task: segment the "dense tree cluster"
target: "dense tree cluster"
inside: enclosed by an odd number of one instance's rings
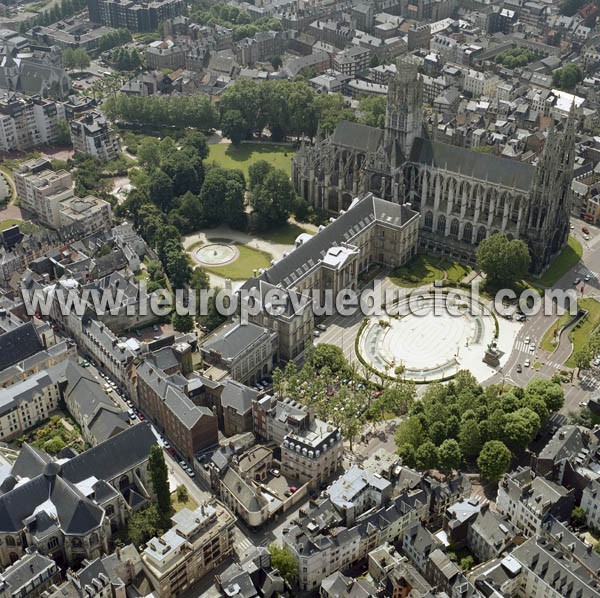
[[[283,371],[278,369],[273,372],[273,386],[279,396],[291,398],[312,408],[318,417],[339,427],[345,439],[349,440],[351,451],[353,442],[364,424],[368,421],[378,421],[388,417],[406,414],[415,400],[415,388],[412,383],[404,382],[389,383],[383,391],[379,391],[376,386],[361,378],[352,366],[348,364],[340,348],[329,344],[321,343],[308,349],[303,367],[299,371],[293,362],[289,362]]]
[[[125,47],[119,47],[114,50],[112,54],[112,62],[117,70],[122,71],[134,71],[144,66],[144,59],[141,53],[135,48],[129,49]]]
[[[428,387],[421,400],[413,404],[408,418],[399,425],[396,438],[399,453],[406,464],[424,469],[438,467],[443,470],[455,469],[463,459],[470,460],[480,458],[477,462],[484,477],[491,479],[499,477],[489,463],[495,460],[502,465],[501,476],[509,465],[511,453],[522,451],[535,437],[550,413],[559,410],[563,402],[563,390],[556,381],[537,378],[531,381],[524,389],[513,388],[503,391],[498,386],[482,387],[469,372],[462,371],[447,385],[433,384]]]
[[[101,37],[99,41],[99,47],[100,53],[109,50],[115,47],[124,45],[132,41],[132,36],[130,30],[121,28],[113,31]]]
[[[89,54],[82,48],[71,49],[73,48],[68,48],[63,50],[61,57],[63,68],[70,69],[76,69],[82,70],[88,67],[91,61]]]
[[[495,59],[496,63],[501,64],[509,68],[521,67],[527,65],[538,57],[537,53],[531,50],[524,48],[515,47],[504,51],[497,54]]]
[[[241,80],[226,90],[222,96],[219,106],[223,133],[235,143],[263,133],[264,129],[269,129],[272,140],[281,140],[287,137],[304,135],[312,137],[316,134],[319,124],[323,133],[331,132],[340,119],[356,120],[354,113],[346,106],[344,98],[339,94],[317,94],[303,81],[275,81],[259,82],[251,80]]]
[[[516,239],[509,240],[505,233],[496,233],[485,239],[480,244],[476,253],[477,265],[486,274],[489,285],[495,288],[503,286],[509,286],[522,279],[527,273],[530,267],[531,259],[527,245],[522,240]]]
[[[277,227],[285,223],[296,206],[297,198],[294,188],[287,173],[280,169],[275,168],[265,160],[260,160],[249,167],[249,184],[251,195],[251,203],[258,226],[262,228]]]
[[[197,94],[185,96],[135,96],[124,94],[117,94],[108,98],[103,105],[103,110],[109,119],[152,126],[160,126],[191,127],[206,131],[217,126],[218,122],[218,115],[208,96]]]
[[[577,84],[583,80],[583,73],[581,67],[576,64],[569,64],[554,71],[553,76],[553,84],[565,90],[571,90],[575,88]]]
[[[257,32],[270,30],[281,31],[282,28],[279,20],[266,17],[263,17],[253,21],[248,12],[237,7],[220,2],[207,8],[203,6],[191,11],[195,23],[208,26],[219,25],[232,29],[233,33],[233,37],[235,41],[248,37],[253,37]]]

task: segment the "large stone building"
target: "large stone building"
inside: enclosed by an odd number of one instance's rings
[[[532,272],[541,273],[565,244],[568,237],[575,136],[575,113],[572,109],[561,133],[550,126],[544,150],[536,166],[441,143],[429,138],[423,128],[422,83],[414,65],[400,63],[394,76],[390,79],[385,127],[381,129],[341,120],[332,134],[324,138],[318,135],[315,146],[303,144],[292,163],[292,176],[298,193],[316,208],[333,212],[348,209],[354,197],[369,191],[384,199],[402,204],[408,202],[421,213],[420,228],[420,246],[430,251],[452,255],[470,262],[478,244],[493,233],[503,231],[511,238],[520,238],[527,242],[532,256]]]

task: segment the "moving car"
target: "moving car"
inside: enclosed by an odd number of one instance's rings
[[[530,365],[530,360],[528,359],[527,358],[524,362],[524,367],[529,368],[531,364]]]
[[[519,373],[523,372],[522,371],[522,367],[521,364],[517,364],[516,368],[516,372]]]
[[[576,286],[580,284],[581,283],[581,279],[578,277],[573,281],[573,285]]]
[[[319,330],[322,331],[326,331],[327,328],[325,324],[319,324],[315,327]]]

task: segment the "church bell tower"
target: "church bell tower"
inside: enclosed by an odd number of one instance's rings
[[[396,74],[389,80],[385,127],[385,148],[391,148],[393,143],[397,142],[398,146],[404,157],[408,158],[415,139],[422,135],[423,117],[423,102],[422,83],[419,77],[416,65],[405,62],[398,61]]]

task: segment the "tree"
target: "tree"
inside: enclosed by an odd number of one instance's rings
[[[249,183],[249,189],[251,192],[260,187],[267,177],[268,175],[274,168],[270,163],[265,160],[258,160],[258,161],[250,165],[248,169]]]
[[[547,409],[551,412],[559,411],[562,407],[564,402],[564,392],[559,382],[555,380],[538,377],[530,381],[524,389],[524,399],[537,397],[541,399],[545,402]]]
[[[575,506],[571,513],[571,523],[575,526],[583,526],[586,522],[586,513],[582,506]]]
[[[268,546],[268,550],[271,556],[271,565],[273,568],[278,570],[281,575],[289,584],[293,583],[297,575],[297,562],[290,550],[286,547],[282,548],[273,543]]]
[[[481,476],[485,479],[492,481],[497,481],[508,470],[511,458],[511,453],[504,443],[496,440],[492,440],[485,443],[477,460],[477,464],[480,471]]]
[[[65,121],[59,121],[58,126],[58,137],[57,135],[56,143],[61,146],[67,146],[71,147],[72,143],[69,124]]]
[[[440,446],[438,451],[440,468],[445,471],[450,471],[453,469],[457,469],[460,464],[462,456],[459,444],[455,439],[446,439]]]
[[[130,517],[128,523],[128,537],[135,546],[139,547],[146,543],[147,541],[161,533],[163,528],[160,515],[155,504],[148,507],[134,512]]]
[[[173,181],[163,170],[159,169],[153,172],[150,177],[149,198],[156,206],[164,212],[168,212],[171,208],[174,195],[173,192]]]
[[[569,64],[554,71],[553,76],[553,84],[565,90],[571,90],[575,88],[577,84],[583,80],[583,73],[580,66],[575,64]]]
[[[574,353],[573,357],[577,368],[577,376],[579,379],[581,370],[589,368],[592,360],[592,355],[590,350],[588,346],[586,345]]]
[[[177,487],[176,492],[176,496],[179,503],[185,503],[189,500],[189,495],[186,486],[182,484]]]
[[[416,458],[415,451],[414,447],[410,444],[403,444],[398,446],[397,452],[401,460],[403,465],[411,468],[416,466]]]
[[[465,457],[473,457],[480,453],[482,445],[481,433],[479,424],[474,420],[469,420],[461,422],[458,437],[461,450]]]
[[[415,455],[417,467],[422,470],[432,469],[437,466],[439,456],[437,448],[430,440],[427,440],[416,449]]]
[[[282,59],[278,54],[271,59],[271,64],[274,70],[277,71],[282,67],[283,63]]]
[[[332,373],[336,373],[348,367],[347,361],[341,349],[335,345],[324,343],[320,343],[311,347],[307,350],[306,357],[306,363],[311,367],[318,371],[327,366]]]
[[[159,146],[157,140],[151,137],[144,137],[137,147],[136,154],[139,163],[151,170],[157,168],[160,164]]]
[[[471,569],[474,565],[475,561],[472,555],[466,555],[465,557],[461,558],[460,563],[460,567],[463,571],[467,571]]]
[[[280,169],[274,169],[268,173],[262,184],[255,188],[252,193],[251,204],[258,219],[259,224],[264,227],[279,226],[285,223],[292,212],[296,204],[296,196],[294,188],[288,175]]]
[[[168,471],[163,452],[161,448],[157,445],[153,445],[150,452],[148,466],[149,475],[156,498],[156,507],[160,522],[166,525],[172,513],[171,497],[169,492]]]
[[[240,111],[238,110],[228,110],[223,115],[221,121],[221,127],[223,135],[231,140],[233,145],[239,145],[242,140],[248,138],[250,134],[248,123],[244,119]]]
[[[416,450],[427,438],[420,419],[414,415],[402,421],[398,426],[396,433],[396,445],[399,447],[405,444],[409,444]]]
[[[172,318],[172,322],[173,328],[177,331],[185,334],[194,331],[194,318],[190,315],[180,315],[174,312]]]
[[[525,407],[513,412],[506,414],[504,420],[504,427],[503,434],[508,444],[516,450],[526,447],[534,438],[542,425],[539,416],[535,412]]]
[[[184,140],[185,145],[193,148],[198,156],[201,160],[208,158],[209,154],[209,149],[206,136],[200,132],[195,130],[191,130],[186,132]]]
[[[496,233],[481,242],[476,252],[477,264],[480,269],[485,272],[487,279],[492,286],[509,286],[521,279],[527,274],[531,261],[530,255],[527,246],[523,241],[516,239],[511,240],[503,233]]]

